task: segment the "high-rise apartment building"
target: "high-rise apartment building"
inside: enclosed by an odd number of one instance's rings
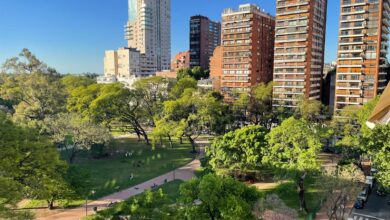
[[[125,38],[128,42],[128,47],[121,48],[116,51],[106,51],[104,61],[104,75],[96,80],[100,83],[122,82],[129,87],[136,81],[138,77],[144,77],[156,74],[156,72],[170,69],[171,61],[170,10],[170,0],[129,0],[129,19],[125,27]]]
[[[266,83],[272,80],[274,45],[275,23],[275,17],[263,12],[258,6],[251,4],[240,5],[238,9],[225,9],[222,15],[222,40],[223,50],[221,86],[222,93],[229,94],[234,90],[247,91],[252,86],[262,82]]]
[[[140,72],[141,76],[153,75],[155,72],[170,69],[171,53],[171,27],[170,23],[171,19],[170,11],[170,0],[129,0],[129,19],[125,28],[125,37],[128,42],[128,47],[137,49],[141,53]]]
[[[390,11],[390,5],[389,0],[341,0],[341,9],[339,39],[338,52],[338,61],[336,79],[336,87],[335,110],[336,112],[349,105],[362,105],[372,99],[384,90],[387,84],[386,55],[387,57]]]
[[[209,62],[210,58],[213,54],[214,49],[221,44],[221,25],[219,22],[215,22],[204,16],[198,15],[196,16],[192,16],[190,20],[190,67],[200,66],[205,69],[209,69]]]
[[[304,98],[320,100],[324,58],[324,52],[327,6],[327,0],[276,0],[276,37],[275,42],[274,73],[273,106],[295,107],[300,99]]]

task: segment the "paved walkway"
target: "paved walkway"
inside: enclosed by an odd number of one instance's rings
[[[195,177],[195,171],[201,167],[199,159],[196,159],[184,166],[175,170],[162,175],[137,185],[121,191],[88,203],[87,212],[85,205],[77,208],[71,209],[67,209],[59,212],[55,212],[44,217],[37,217],[38,220],[55,220],[59,219],[64,220],[77,220],[81,219],[87,215],[85,214],[93,214],[93,208],[98,206],[98,210],[104,209],[112,202],[118,202],[123,201],[131,197],[139,194],[152,187],[155,184],[159,185],[163,185],[165,181],[170,182],[176,179],[187,181]],[[197,158],[202,158],[204,154],[204,150],[201,146],[200,152]],[[205,143],[198,143],[199,145],[203,145]]]

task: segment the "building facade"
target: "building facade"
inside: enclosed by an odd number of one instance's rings
[[[171,71],[176,71],[180,69],[186,68],[190,68],[190,55],[189,51],[184,51],[186,52],[180,52],[177,54],[175,56],[172,60],[171,63]]]
[[[321,88],[323,73],[325,36],[326,24],[327,0],[276,0],[276,35],[275,44],[274,71],[273,106],[277,107],[281,106],[291,108],[296,107],[299,100],[304,98],[320,100],[321,96]]]
[[[222,66],[223,56],[223,46],[217,46],[219,47],[215,48],[213,55],[210,59],[210,80],[212,81],[213,89],[219,91],[221,88],[222,69],[223,65]]]
[[[349,105],[362,105],[375,97],[384,90],[387,84],[387,76],[386,55],[387,57],[390,11],[390,7],[389,0],[341,0],[341,11],[339,37],[338,52],[338,61],[336,79],[336,87],[335,110],[336,112]]]
[[[125,27],[125,38],[128,42],[128,47],[137,49],[141,53],[140,74],[144,76],[153,75],[158,71],[166,70],[170,69],[171,51],[171,27],[170,23],[171,19],[170,11],[170,0],[161,0],[157,1],[153,0],[129,0],[129,19]]]
[[[234,91],[248,91],[250,87],[262,82],[267,83],[272,81],[273,59],[274,53],[275,17],[263,12],[258,6],[251,4],[240,5],[238,9],[225,9],[222,15],[222,47],[223,45],[222,63],[221,91],[225,94],[230,94]]]
[[[199,15],[190,17],[190,19],[190,65],[191,69],[196,66],[200,66],[205,69],[209,69],[209,60],[212,55],[215,48],[221,44],[221,25],[219,22],[215,22],[204,16]]]

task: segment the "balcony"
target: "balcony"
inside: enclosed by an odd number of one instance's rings
[[[308,5],[309,3],[309,1],[305,0],[301,0],[299,1],[294,3],[286,4],[284,3],[286,2],[278,3],[276,7],[277,9],[282,8],[288,7],[299,6]]]

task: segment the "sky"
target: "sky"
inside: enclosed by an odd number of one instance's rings
[[[103,59],[105,50],[113,50],[127,45],[124,39],[123,29],[128,17],[127,0],[0,0],[0,64],[3,64],[6,59],[15,56],[24,48],[28,48],[40,59],[50,66],[55,68],[61,73],[84,73],[88,72],[101,74],[103,70]],[[256,4],[270,14],[275,15],[275,0],[171,0],[172,55],[189,49],[189,17],[199,14],[207,16],[213,20],[220,21],[223,8],[237,8],[239,4],[250,3]],[[338,35],[339,0],[328,0],[328,8],[326,41],[325,62],[336,60]]]

